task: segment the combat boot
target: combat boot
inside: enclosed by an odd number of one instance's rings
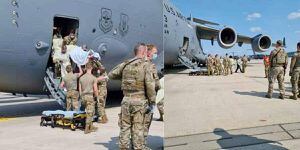
[[[84,135],[85,134],[89,134],[91,132],[90,129],[90,124],[86,124],[85,127]]]
[[[90,124],[89,127],[90,132],[96,132],[98,129],[98,127],[93,126],[91,122]]]
[[[272,99],[272,96],[269,94],[265,95],[266,98]]]
[[[104,124],[108,122],[107,116],[105,115],[100,118],[102,119],[97,122],[100,123]]]
[[[297,100],[297,94],[292,94],[294,95],[289,97],[289,98],[295,100]]]
[[[163,121],[163,116],[162,116],[158,119],[156,120],[158,121]]]
[[[279,96],[279,100],[280,99],[284,100],[284,95],[280,94]]]
[[[160,114],[160,118],[156,120],[159,121],[163,121],[163,113],[159,112]]]

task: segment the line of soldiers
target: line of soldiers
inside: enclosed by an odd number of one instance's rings
[[[285,76],[288,63],[288,56],[283,47],[282,48],[283,42],[279,39],[276,43],[276,47],[271,53],[269,57],[270,66],[268,72],[268,79],[269,83],[267,95],[264,97],[268,98],[272,98],[275,80],[279,81],[278,82],[280,94],[279,96],[280,100],[285,98],[285,93],[284,78]],[[289,76],[291,76],[290,83],[291,81],[292,87],[292,91],[293,95],[288,98],[290,98],[296,100],[300,97],[299,92],[299,88],[300,82],[299,84],[300,72],[300,42],[298,43],[297,44],[297,51],[291,60]]]
[[[156,92],[160,87],[159,80],[155,66],[152,60],[157,57],[157,48],[153,45],[146,45],[142,43],[135,46],[134,51],[135,57],[131,59],[125,61],[114,68],[109,74],[109,79],[121,80],[121,86],[124,96],[121,105],[121,112],[119,115],[119,125],[120,129],[119,144],[119,148],[122,150],[129,150],[131,145],[133,149],[137,150],[141,150],[148,149],[146,141],[151,123],[153,114],[153,109],[155,105],[156,97]],[[159,110],[161,115],[162,120],[163,110]],[[160,105],[158,108],[162,108]]]
[[[228,56],[228,54],[226,54],[224,58],[219,57],[219,56],[217,53],[214,57],[210,54],[209,54],[206,60],[207,67],[208,71],[208,76],[217,75],[224,75],[226,76],[230,74],[233,74],[233,67],[235,63],[235,61],[232,56]],[[247,65],[248,59],[244,54],[240,61],[239,57],[236,61],[236,63],[237,67],[235,72],[237,72],[239,68],[243,74],[244,73],[245,73]],[[241,70],[240,65],[242,65],[242,69]],[[242,64],[239,63],[243,62],[242,63]]]

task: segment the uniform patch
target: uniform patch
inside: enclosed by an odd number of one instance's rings
[[[112,12],[111,10],[106,8],[102,8],[101,11],[101,17],[99,21],[99,26],[101,30],[105,33],[110,32],[112,30],[113,26],[112,16]]]
[[[122,13],[120,16],[120,20],[119,29],[121,36],[125,36],[128,32],[129,28],[128,22],[129,20],[129,16],[125,14]]]

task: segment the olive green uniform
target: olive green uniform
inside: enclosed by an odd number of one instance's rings
[[[99,80],[97,86],[98,84],[98,91],[97,106],[98,114],[100,119],[103,119],[103,117],[107,118],[106,115],[105,109],[107,94],[107,80]],[[103,76],[107,76],[107,74],[105,70],[105,68],[101,63],[100,61],[94,61],[94,68],[96,68],[97,73],[95,73],[96,75],[96,77]]]
[[[300,70],[300,52],[297,52],[292,58],[291,60],[290,69],[291,80],[292,88],[293,95],[294,99],[297,99],[297,97],[299,94],[299,86]]]
[[[95,103],[93,93],[93,87],[94,83],[97,83],[97,79],[91,74],[86,73],[80,78],[79,82],[81,86],[81,94],[82,102],[85,107],[86,115],[87,115],[86,120],[86,124],[92,126],[93,117],[95,112]]]
[[[222,66],[221,61],[219,57],[216,57],[214,63],[215,61],[215,72],[217,75],[221,75],[222,73]]]
[[[281,97],[284,97],[285,93],[284,80],[284,76],[285,68],[287,65],[288,61],[288,57],[284,49],[282,48],[277,48],[271,52],[269,61],[270,59],[271,66],[269,75],[268,79],[269,81],[268,92],[267,96],[270,97],[272,97],[273,91],[273,86],[276,79],[278,80],[278,83]]]
[[[242,72],[245,73],[246,72],[247,62],[248,64],[248,59],[245,55],[242,59]]]
[[[150,72],[151,72],[153,77],[155,81],[155,90],[157,91],[162,88],[161,87],[161,86],[159,78],[155,64],[149,61],[149,62],[151,65]],[[146,143],[146,139],[148,135],[149,131],[153,116],[153,113],[147,113],[145,114],[144,123],[144,131],[145,141]],[[163,104],[159,104],[160,106],[157,105],[157,107],[163,107]],[[163,111],[161,112],[159,112],[161,116],[163,115]],[[162,101],[161,103],[163,103]]]
[[[122,80],[121,88],[123,91],[124,97],[121,104],[121,112],[119,122],[120,127],[119,146],[121,150],[126,150],[130,148],[130,141],[132,141],[133,149],[138,150],[145,149],[144,126],[144,117],[146,112],[149,105],[155,105],[156,92],[155,91],[155,80],[151,71],[151,64],[143,59],[139,58],[134,58],[119,65],[112,70],[109,74],[109,79],[118,79]]]
[[[226,56],[223,60],[224,71],[224,75],[228,75],[229,73],[229,58]]]
[[[79,94],[77,88],[77,81],[79,76],[77,75],[79,74],[70,73],[66,74],[64,78],[63,76],[63,81],[67,90],[66,101],[66,110],[69,111],[72,109],[72,110],[77,111],[79,110]]]
[[[214,69],[214,65],[213,67],[214,61],[214,60],[210,55],[208,58],[207,56],[206,64],[207,62],[208,76],[213,75]]]

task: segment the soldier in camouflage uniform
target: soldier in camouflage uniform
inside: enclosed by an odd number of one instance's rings
[[[151,65],[151,70],[150,70],[155,81],[155,90],[157,91],[161,89],[161,86],[157,71],[156,66],[152,61],[156,59],[157,57],[157,49],[155,45],[150,44],[148,45],[147,46],[147,59],[148,61]],[[146,139],[148,135],[149,131],[153,116],[153,113],[147,113],[145,114],[144,123],[144,130],[145,142],[147,141]],[[163,102],[161,102],[157,105],[158,109],[159,107],[163,107]],[[163,111],[159,111],[160,115],[161,121],[163,117]]]
[[[293,57],[292,56],[290,67],[290,71],[289,75],[291,76],[291,80],[293,96],[290,96],[291,99],[297,100],[297,97],[299,97],[299,89],[298,85],[299,87],[300,69],[300,42],[298,43],[297,44],[297,51]]]
[[[66,71],[69,72],[64,76],[60,86],[62,87],[60,88],[66,87],[67,91],[66,98],[66,110],[69,111],[72,109],[74,111],[78,111],[79,109],[79,93],[77,89],[78,85],[77,87],[78,78],[82,75],[82,71],[80,66],[79,69],[80,72],[76,74],[73,73],[73,70],[71,65],[69,65],[66,67]]]
[[[214,62],[215,64],[215,71],[217,75],[221,75],[222,73],[222,66],[220,58],[216,53]]]
[[[280,40],[276,42],[276,46],[275,50],[272,51],[270,55],[270,60],[271,66],[268,81],[269,79],[269,83],[268,92],[266,96],[268,98],[272,98],[273,90],[273,86],[276,79],[278,80],[279,87],[280,93],[279,99],[284,99],[285,93],[284,81],[285,69],[288,63],[288,57],[285,51],[282,46],[282,41]]]
[[[247,62],[248,64],[248,59],[245,54],[242,58],[242,73],[245,73],[246,72]]]
[[[226,54],[223,60],[224,71],[224,75],[227,76],[229,73],[229,59],[228,54]]]
[[[119,123],[120,127],[119,146],[120,150],[129,150],[131,141],[132,141],[133,149],[137,150],[141,150],[146,148],[145,144],[144,133],[144,126],[143,122],[145,113],[152,110],[155,104],[156,93],[155,90],[155,81],[153,75],[151,71],[151,63],[150,63],[144,59],[146,52],[146,48],[145,44],[138,44],[134,49],[135,54],[135,58],[126,61],[120,64],[112,70],[109,74],[109,79],[120,79],[122,82],[121,88],[123,91],[124,97],[121,104],[121,111]]]
[[[214,71],[214,60],[211,55],[212,54],[209,54],[206,60],[207,68],[208,72],[208,76],[209,76],[213,75]]]
[[[76,31],[72,30],[69,35],[64,37],[64,41],[66,42],[66,45],[76,45],[77,43],[77,38],[75,34],[75,32]]]
[[[86,72],[79,80],[79,89],[82,102],[85,107],[86,117],[86,124],[84,133],[87,134],[91,132],[93,132],[97,130],[97,128],[93,126],[93,118],[95,111],[95,105],[94,96],[97,97],[98,95],[98,90],[97,85],[98,81],[96,77],[92,75],[92,70],[93,66],[90,62],[86,64]]]
[[[99,118],[98,123],[103,123],[103,124],[108,122],[107,116],[105,112],[105,108],[107,95],[107,79],[103,80],[98,81],[98,94],[97,103],[97,107]],[[102,76],[103,77],[107,77],[107,73],[105,68],[102,64],[98,59],[96,59],[93,61],[94,67],[94,71],[96,71],[92,74],[96,75],[96,77]]]

